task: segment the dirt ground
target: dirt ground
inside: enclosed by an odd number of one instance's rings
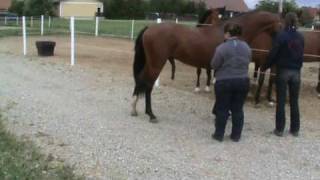
[[[14,133],[32,139],[41,147],[45,153],[52,154],[62,160],[74,165],[79,173],[86,175],[90,179],[256,179],[320,179],[320,157],[318,153],[320,148],[320,113],[319,109],[320,103],[315,90],[319,63],[304,64],[300,105],[302,117],[302,132],[300,137],[296,139],[288,135],[282,138],[278,138],[271,135],[274,125],[274,107],[268,107],[265,101],[257,108],[254,104],[250,93],[246,107],[246,120],[243,137],[240,143],[233,143],[226,137],[225,143],[217,143],[209,138],[213,130],[213,117],[210,113],[214,100],[214,94],[202,92],[198,93],[193,92],[195,81],[195,69],[177,62],[176,80],[170,80],[171,68],[169,62],[161,74],[161,86],[153,91],[153,110],[161,123],[155,125],[148,123],[148,117],[144,115],[144,100],[140,100],[138,108],[139,117],[130,117],[130,103],[133,86],[132,70],[133,50],[133,42],[125,39],[101,38],[77,36],[77,61],[75,67],[70,67],[70,38],[63,36],[51,36],[47,37],[31,37],[28,41],[28,57],[22,57],[22,39],[18,37],[0,38],[0,93],[2,109],[8,109],[8,125]],[[36,40],[55,40],[57,44],[54,57],[38,58],[35,46]],[[204,72],[201,81],[204,87],[205,79]],[[226,133],[230,133],[230,124]]]

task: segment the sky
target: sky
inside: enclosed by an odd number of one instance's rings
[[[316,6],[320,4],[320,0],[296,0],[296,2],[297,2],[299,6]],[[247,4],[249,7],[250,8],[254,8],[255,6],[260,0],[245,0]]]

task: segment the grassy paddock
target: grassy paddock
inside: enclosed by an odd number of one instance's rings
[[[49,156],[49,157],[42,155],[32,142],[20,140],[5,129],[3,122],[6,119],[0,114],[0,179],[3,180],[38,180],[42,179],[51,180],[59,180],[63,179],[72,180],[85,179],[82,177],[76,176],[73,172],[73,167],[66,166],[62,163],[59,163]]]
[[[121,20],[99,19],[99,35],[103,36],[107,36],[131,38],[132,28],[132,20]],[[49,23],[48,17],[46,17],[44,23],[44,35],[53,34],[70,34],[70,20],[62,18],[51,18],[50,28]],[[75,23],[75,29],[77,33],[91,35],[95,35],[95,19],[82,19],[76,18]],[[11,21],[4,25],[4,20],[0,18],[0,37],[7,36],[17,35],[21,35],[21,19],[18,26],[15,21]],[[40,35],[41,23],[40,17],[33,17],[32,22],[30,17],[26,17],[27,33],[30,35]],[[133,37],[136,38],[139,32],[145,27],[156,23],[156,21],[146,20],[135,20],[133,30]],[[181,24],[188,26],[195,26],[196,22],[178,22]],[[11,32],[9,31],[13,29],[1,30],[6,27],[12,27],[19,29]]]

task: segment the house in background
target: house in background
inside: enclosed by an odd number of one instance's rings
[[[8,11],[8,10],[11,5],[11,0],[0,0],[0,11]]]
[[[69,17],[73,16],[78,17],[93,17],[95,16],[103,13],[103,3],[97,0],[54,0],[56,11],[57,16],[62,17]]]
[[[226,12],[225,16],[231,17],[236,14],[245,12],[249,11],[249,9],[247,5],[244,1],[245,0],[193,0],[196,2],[204,2],[209,10],[209,8],[223,8],[225,7]]]

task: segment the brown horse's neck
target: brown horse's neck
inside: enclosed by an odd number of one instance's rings
[[[280,18],[277,14],[273,14],[268,12],[258,11],[254,11],[245,14],[238,17],[233,18],[224,22],[224,24],[231,22],[237,23],[241,25],[243,29],[243,33],[242,38],[249,43],[253,41],[257,35],[258,35],[263,32],[268,33],[271,37],[278,29],[277,25],[278,26],[280,22]]]

